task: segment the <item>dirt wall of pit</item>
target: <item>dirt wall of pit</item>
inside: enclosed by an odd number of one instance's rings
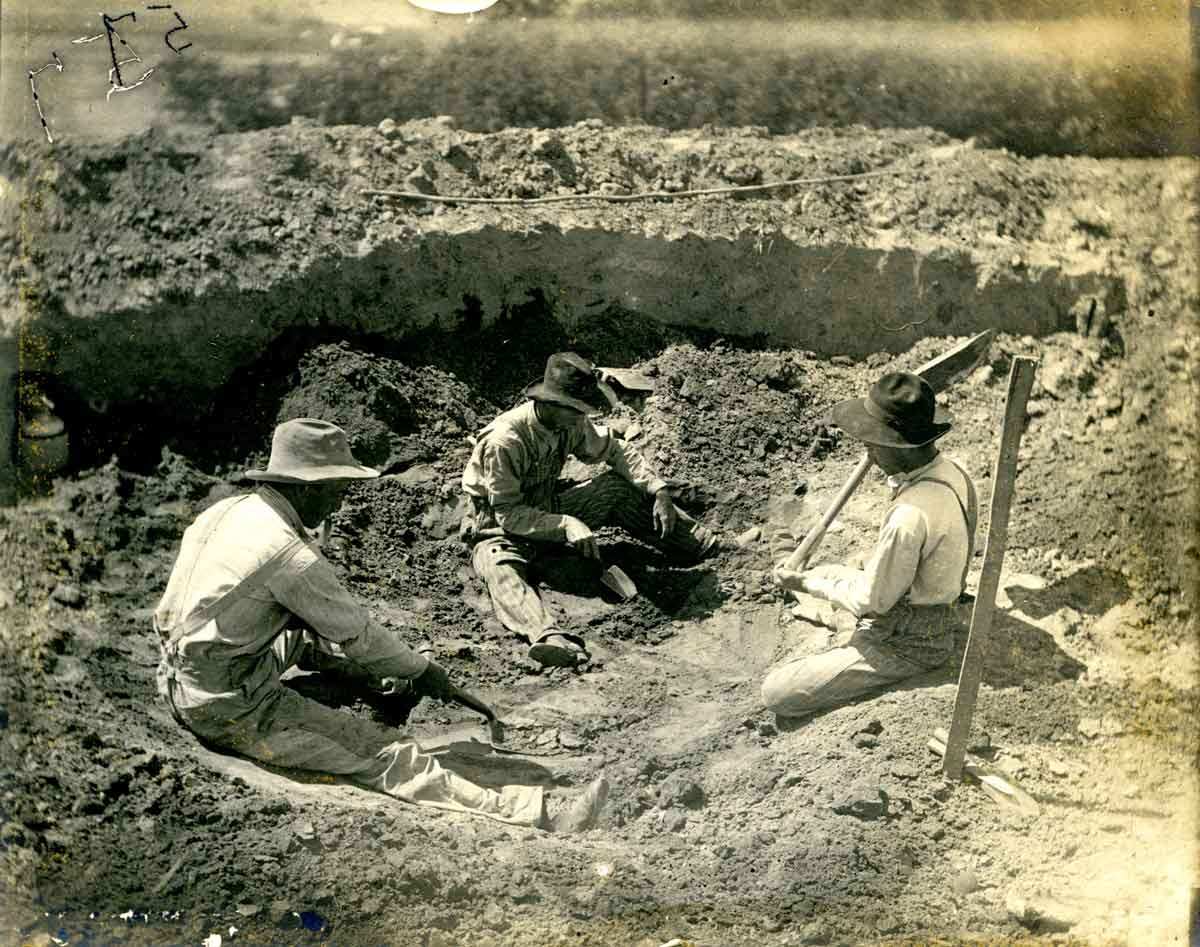
[[[338,329],[397,341],[414,332],[488,328],[539,294],[568,335],[585,334],[590,319],[613,308],[668,325],[762,339],[828,355],[862,356],[877,351],[901,352],[926,335],[963,335],[998,326],[1009,333],[1039,335],[1074,327],[1076,313],[1097,305],[1108,312],[1124,309],[1124,287],[1119,279],[1092,273],[1069,275],[1056,266],[1009,268],[984,276],[966,253],[924,253],[908,248],[889,251],[850,246],[804,247],[783,237],[709,240],[690,234],[673,239],[593,230],[544,229],[529,235],[489,227],[454,234],[438,233],[382,244],[364,257],[329,260],[267,289],[220,288],[186,299],[104,313],[102,318],[82,320],[60,312],[30,323],[26,331],[42,338],[47,370],[74,381],[90,397],[119,402],[204,397],[228,381],[234,371],[259,357],[284,331],[302,328]]]
[[[118,144],[0,149],[0,231],[14,262],[0,277],[0,329],[22,370],[48,372],[79,402],[115,406],[151,403],[181,423],[289,331],[376,337],[401,346],[412,335],[476,333],[539,305],[570,342],[616,311],[635,320],[755,339],[834,356],[903,351],[925,335],[966,335],[987,328],[1032,336],[1076,327],[1094,332],[1147,303],[1146,281],[1131,264],[1148,253],[1135,218],[1185,206],[1196,190],[1193,161],[1107,162],[1102,176],[1090,160],[1027,159],[976,149],[928,130],[816,132],[771,138],[757,131],[713,130],[674,134],[658,129],[604,128],[594,121],[552,132],[514,130],[487,136],[463,132],[443,120],[373,128],[294,126],[214,138],[150,133]],[[387,188],[449,196],[527,198],[703,188],[799,179],[809,183],[752,193],[613,204],[593,201],[524,205],[436,204],[364,194]],[[1162,196],[1162,207],[1123,208],[1104,194],[1127,180]]]

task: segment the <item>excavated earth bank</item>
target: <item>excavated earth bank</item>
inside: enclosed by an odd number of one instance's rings
[[[73,471],[0,513],[9,553],[0,572],[4,939],[18,943],[198,943],[211,934],[253,943],[559,944],[969,942],[1183,943],[1194,864],[1197,715],[1195,614],[1196,166],[1193,161],[1024,160],[926,132],[819,131],[774,139],[755,129],[678,132],[598,126],[474,135],[434,119],[378,129],[305,125],[203,140],[152,133],[114,145],[0,151],[0,206],[10,263],[0,282],[4,347],[44,380],[72,432]],[[564,561],[545,573],[546,595],[592,642],[597,658],[582,673],[538,672],[497,625],[454,532],[467,435],[516,398],[550,351],[566,347],[649,374],[657,388],[640,413],[622,408],[612,426],[683,484],[680,501],[730,534],[811,520],[855,464],[856,448],[819,424],[826,407],[891,366],[913,367],[970,332],[998,329],[989,362],[944,396],[959,425],[946,447],[968,465],[988,497],[1010,358],[1040,356],[1000,602],[974,733],[991,738],[985,754],[1041,801],[1040,815],[1011,814],[974,788],[944,785],[925,739],[950,719],[953,669],[782,733],[758,705],[758,681],[775,660],[824,644],[771,593],[765,538],[697,569],[673,569],[621,534],[605,535],[604,555],[626,567],[643,594],[629,604],[606,601]],[[408,641],[430,636],[455,675],[503,711],[515,743],[552,756],[485,760],[466,741],[479,730],[458,710],[420,705],[406,724],[477,779],[578,787],[603,769],[615,785],[603,826],[576,838],[545,836],[405,806],[358,789],[215,755],[178,730],[153,696],[154,643],[148,622],[185,525],[263,454],[275,421],[307,413],[338,420],[386,477],[356,488],[334,520],[326,551],[353,588]],[[898,173],[734,197],[606,205],[448,206],[361,196],[363,187],[502,197],[695,188],[877,171]],[[822,551],[831,561],[868,549],[887,494],[872,480],[848,506]],[[295,686],[389,725],[403,723],[398,708],[355,702],[332,683],[306,678]]]

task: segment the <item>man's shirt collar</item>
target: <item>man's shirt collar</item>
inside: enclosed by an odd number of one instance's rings
[[[941,462],[942,457],[939,453],[931,462],[913,470],[887,476],[887,482],[892,491],[894,496],[907,486],[920,479],[934,467]]]

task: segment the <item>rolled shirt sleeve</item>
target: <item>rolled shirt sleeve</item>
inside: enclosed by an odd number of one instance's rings
[[[647,494],[653,495],[666,486],[666,482],[655,473],[640,452],[625,444],[605,427],[595,425],[585,417],[579,426],[574,430],[570,450],[577,458],[585,463],[605,463],[613,470]]]
[[[422,673],[428,665],[427,659],[413,651],[395,634],[372,619],[364,607],[355,600],[340,582],[327,560],[309,550],[298,568],[285,570],[270,581],[268,589],[279,603],[302,620],[320,637],[340,645],[345,654],[380,677],[412,678]]]
[[[921,512],[913,506],[897,504],[884,522],[873,554],[862,570],[840,565],[818,566],[805,572],[804,587],[806,591],[825,599],[849,611],[857,617],[884,615],[897,604],[914,582],[928,528]]]

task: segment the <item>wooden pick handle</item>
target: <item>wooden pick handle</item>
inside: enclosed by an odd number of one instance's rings
[[[827,530],[866,476],[872,465],[869,455],[864,455],[822,517],[818,524],[811,528],[797,548],[784,563],[783,568],[792,571],[802,570],[824,537]]]
[[[989,329],[974,336],[916,369],[916,373],[925,379],[935,391],[940,391],[956,377],[978,364],[988,350],[995,331]],[[804,568],[807,562],[823,538],[828,528],[861,483],[872,465],[869,456],[864,456],[826,512],[817,526],[810,530],[801,543],[783,565],[786,570],[798,571]]]

